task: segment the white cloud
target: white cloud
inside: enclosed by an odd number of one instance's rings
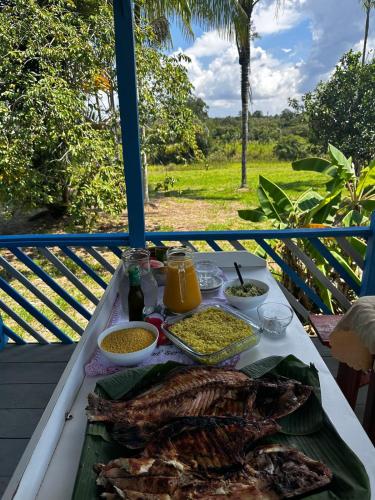
[[[277,2],[274,0],[271,1],[267,0],[267,2],[260,2],[256,8],[254,14],[254,18],[255,30],[262,36],[269,34],[273,34],[282,31],[287,30],[298,24],[303,17],[303,12],[302,8],[306,1],[307,0],[285,0],[282,6],[277,7]]]
[[[232,114],[237,114],[241,106],[240,95],[240,66],[238,62],[238,54],[236,45],[226,40],[222,40],[217,32],[212,31],[203,35],[194,42],[193,46],[185,51],[192,61],[188,66],[189,76],[195,88],[196,95],[202,98],[210,107],[210,114],[217,116]],[[264,112],[276,113],[287,107],[288,97],[297,95],[301,78],[299,66],[294,64],[281,62],[260,47],[252,46],[252,71],[251,78],[252,88],[253,108],[262,110]],[[212,57],[207,63],[204,59],[208,51]]]
[[[285,108],[289,97],[296,97],[315,88],[318,81],[328,79],[340,57],[349,49],[362,50],[365,15],[358,0],[285,0],[276,17],[275,0],[261,0],[254,14],[255,29],[262,37],[255,43],[259,46],[252,49],[252,70],[253,108],[271,113],[278,112]],[[190,56],[189,75],[198,95],[209,104],[211,115],[220,115],[237,114],[240,109],[240,69],[236,44],[223,39],[215,30],[202,34],[186,52]],[[310,38],[308,35],[298,44],[286,42],[285,32],[305,20],[309,20]],[[371,15],[368,49],[375,49],[375,14]],[[268,50],[262,48],[263,40],[267,41],[267,46],[278,48],[286,55],[279,60]],[[305,57],[297,64],[293,63],[298,55],[299,45],[309,44],[309,52],[306,57],[306,45],[304,49]],[[277,35],[282,32],[282,42],[279,46]]]

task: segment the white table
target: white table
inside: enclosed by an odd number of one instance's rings
[[[19,500],[66,500],[71,497],[85,433],[86,423],[85,408],[87,404],[87,394],[93,390],[97,379],[85,377],[83,368],[95,350],[97,336],[107,325],[118,290],[120,279],[120,270],[118,268],[111,281],[69,363],[15,472],[3,497],[4,500],[15,498]],[[339,389],[334,379],[295,315],[284,339],[276,340],[263,337],[256,348],[242,355],[238,364],[238,369],[266,356],[292,354],[308,364],[313,362],[319,372],[322,394],[322,402],[325,410],[341,436],[362,461],[365,466],[370,479],[372,494],[371,498],[375,500],[375,449],[360,424],[357,418]],[[232,264],[235,260],[243,266],[245,276],[266,281],[270,287],[268,301],[273,301],[287,303],[286,299],[262,259],[246,252],[219,252],[206,254],[196,254],[198,259],[210,259],[223,269],[229,279],[236,277]],[[70,421],[65,419],[66,414],[72,414]]]

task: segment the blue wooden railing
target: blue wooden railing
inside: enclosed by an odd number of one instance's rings
[[[129,246],[129,235],[125,233],[107,234],[55,235],[28,235],[0,236],[0,309],[4,322],[4,332],[12,341],[21,344],[31,341],[46,343],[53,341],[69,343],[79,338],[119,262],[123,249]],[[313,259],[301,249],[301,241],[309,241],[345,285],[352,297],[364,294],[375,293],[374,285],[375,265],[370,266],[375,257],[374,232],[374,217],[371,227],[278,230],[182,232],[150,232],[144,234],[148,245],[186,244],[194,250],[245,250],[255,243],[266,253],[271,263],[286,274],[299,292],[299,298],[295,297],[280,284],[291,305],[304,317],[308,311],[301,305],[300,296],[306,297],[316,309],[324,313],[331,313],[317,288],[309,285],[301,274],[284,259],[281,249],[286,247],[321,285],[329,290],[340,308],[345,311],[350,305],[350,297],[337,287],[316,265]],[[330,251],[332,241],[357,271],[358,279],[354,278]],[[354,238],[358,241],[368,242],[367,255],[365,259],[351,243]]]

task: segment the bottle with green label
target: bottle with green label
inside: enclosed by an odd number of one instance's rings
[[[143,321],[144,297],[141,287],[141,279],[139,266],[135,265],[129,267],[128,271],[129,275],[129,286],[128,303],[128,307],[129,321]]]

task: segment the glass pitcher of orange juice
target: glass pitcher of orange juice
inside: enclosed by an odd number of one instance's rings
[[[167,257],[166,282],[163,301],[165,306],[171,311],[177,313],[182,313],[187,312],[195,308],[201,303],[202,299],[198,279],[192,257],[192,251],[186,247],[168,249]]]

